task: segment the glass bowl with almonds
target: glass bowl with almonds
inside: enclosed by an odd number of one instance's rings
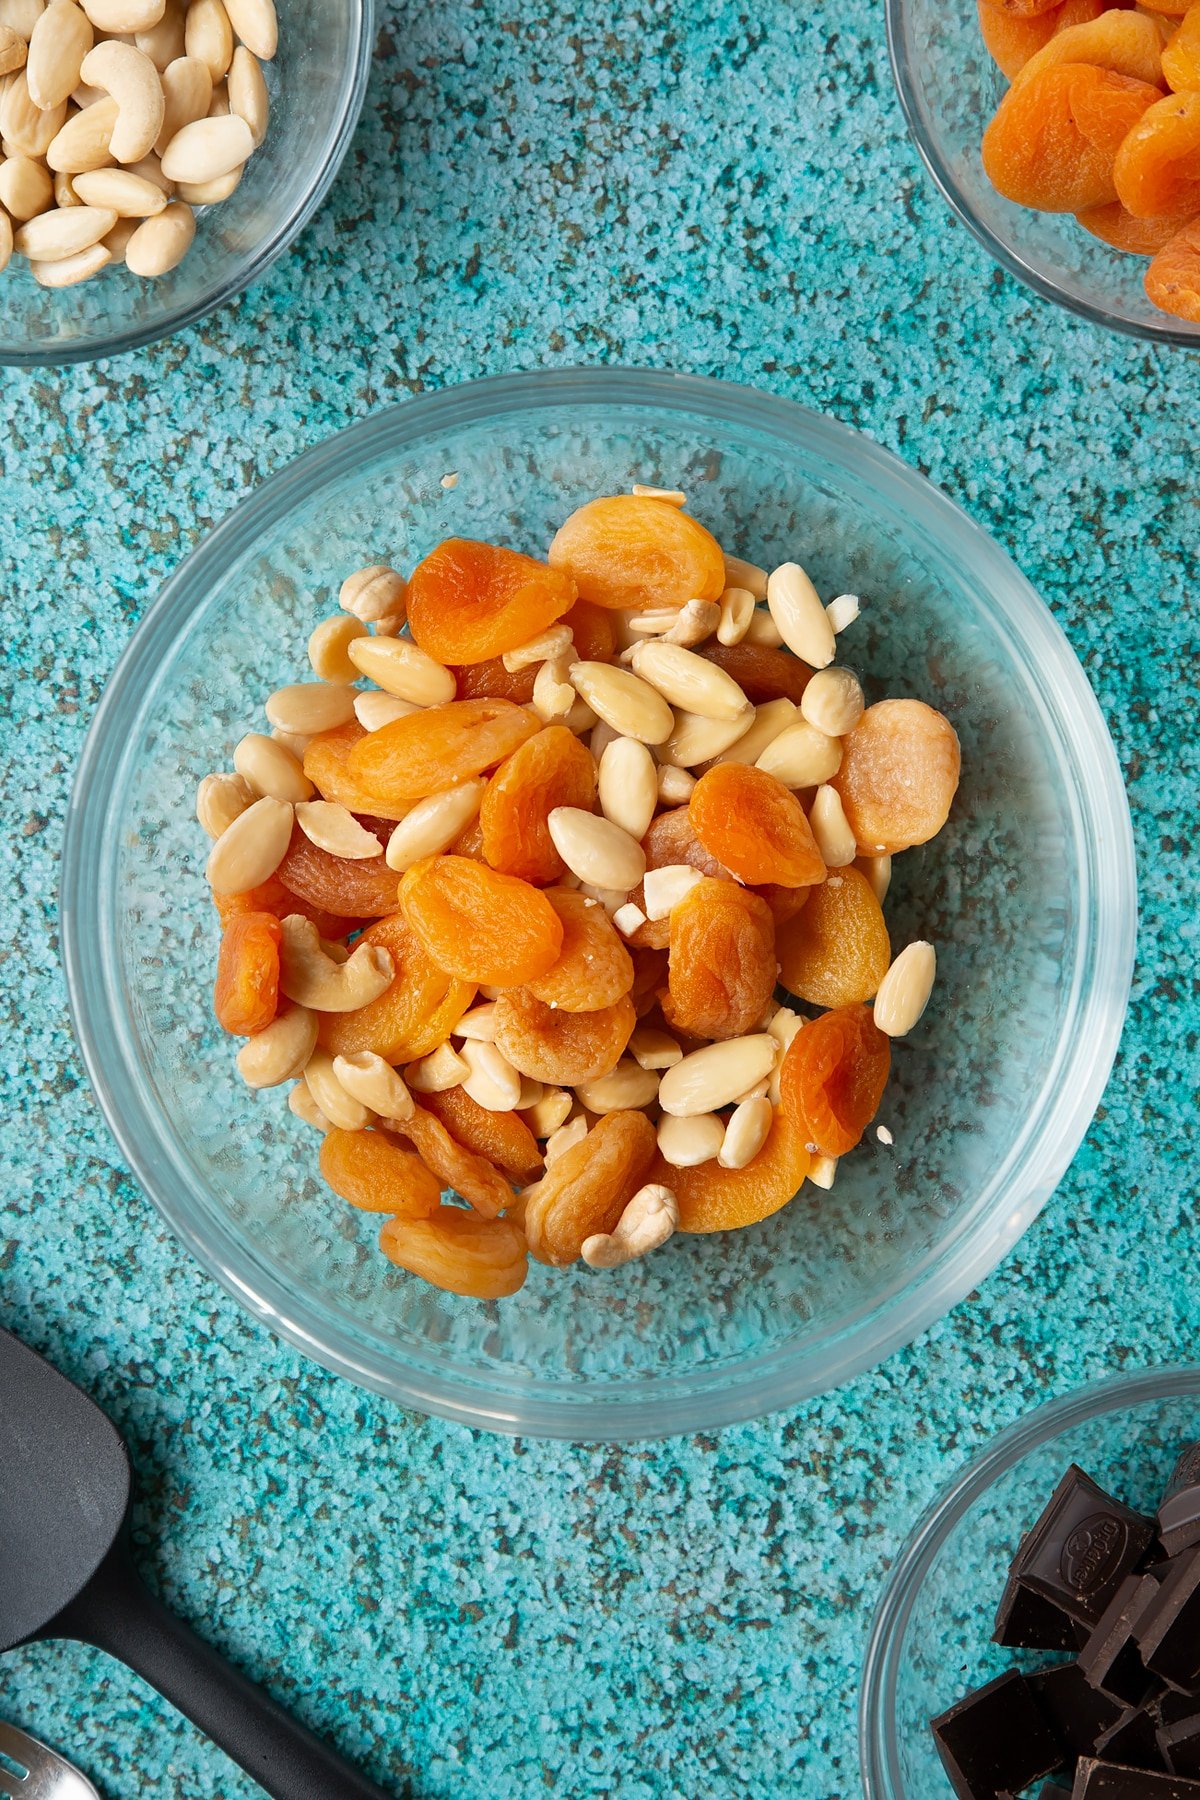
[[[372,0],[141,0],[6,0],[0,12],[0,237],[0,365],[51,365],[105,358],[173,334],[230,300],[263,274],[313,216],[338,172],[363,106],[373,39]]]
[[[575,1438],[626,1438],[710,1427],[796,1402],[878,1360],[957,1302],[995,1264],[1048,1197],[1085,1131],[1112,1060],[1128,993],[1135,909],[1128,808],[1100,713],[1065,639],[1004,555],[932,488],[857,435],[780,400],[702,380],[611,370],[509,376],[407,403],[312,450],[233,512],[178,572],[133,638],[94,723],[76,785],[65,856],[63,922],[72,1007],[91,1076],[132,1168],[177,1231],[251,1311],[330,1366],[407,1403],[481,1426]]]

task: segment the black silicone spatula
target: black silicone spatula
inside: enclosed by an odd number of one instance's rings
[[[124,1661],[195,1722],[276,1800],[389,1800],[380,1788],[353,1769],[233,1668],[149,1593],[132,1567],[125,1538],[132,1479],[126,1447],[114,1427],[89,1398],[36,1354],[0,1328],[0,1652],[35,1639],[74,1638],[96,1646]]]

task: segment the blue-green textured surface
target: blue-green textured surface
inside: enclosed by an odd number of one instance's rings
[[[1,1316],[99,1397],[128,1436],[142,1476],[136,1548],[147,1577],[235,1659],[399,1793],[418,1797],[783,1795],[853,1800],[858,1669],[878,1586],[910,1523],[953,1466],[1030,1404],[1107,1370],[1191,1356],[1195,1324],[1197,1024],[1194,437],[1200,399],[1197,357],[1113,337],[1042,305],[994,269],[925,182],[892,95],[878,4],[609,5],[449,3],[385,8],[365,118],[328,205],[291,254],[237,304],[172,342],[91,368],[5,375],[0,391],[0,647],[13,714],[4,742]],[[856,425],[926,472],[1008,548],[1057,613],[1096,686],[1129,781],[1143,885],[1140,960],[1123,1052],[1088,1141],[1043,1217],[982,1289],[909,1350],[840,1391],[790,1414],[703,1438],[598,1450],[490,1438],[410,1415],[332,1378],[251,1324],[181,1250],[127,1176],[85,1085],[67,1022],[56,940],[55,889],[63,805],[83,734],[110,669],[165,573],[257,480],[344,423],[416,391],[499,370],[605,360],[681,368],[768,387]],[[0,1711],[71,1753],[109,1797],[245,1800],[256,1790],[134,1678],[95,1654],[47,1645],[0,1662]]]

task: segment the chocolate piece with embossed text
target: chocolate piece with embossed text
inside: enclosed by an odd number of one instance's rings
[[[1104,1613],[1125,1577],[1137,1567],[1155,1538],[1153,1521],[1115,1500],[1072,1463],[1032,1531],[1024,1538],[1011,1572],[1025,1586],[1053,1602],[1074,1617],[1094,1625]]]
[[[1166,1553],[1172,1557],[1200,1541],[1200,1443],[1192,1443],[1180,1454],[1157,1512],[1159,1535]]]

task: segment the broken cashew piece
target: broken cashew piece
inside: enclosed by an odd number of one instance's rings
[[[678,1224],[679,1210],[675,1193],[664,1185],[652,1183],[642,1187],[628,1202],[613,1233],[592,1235],[584,1241],[581,1253],[584,1261],[595,1270],[611,1270],[637,1259],[664,1245],[673,1234]]]
[[[353,1012],[379,998],[391,984],[395,973],[392,957],[384,947],[360,944],[345,962],[337,963],[324,951],[315,924],[301,915],[290,915],[282,921],[280,986],[286,997],[300,1005],[321,1012]]]
[[[110,141],[110,153],[119,164],[138,163],[153,150],[164,124],[165,100],[161,78],[151,59],[134,46],[114,39],[109,39],[94,47],[83,60],[80,76],[86,84],[107,93],[117,105],[118,113]]]

